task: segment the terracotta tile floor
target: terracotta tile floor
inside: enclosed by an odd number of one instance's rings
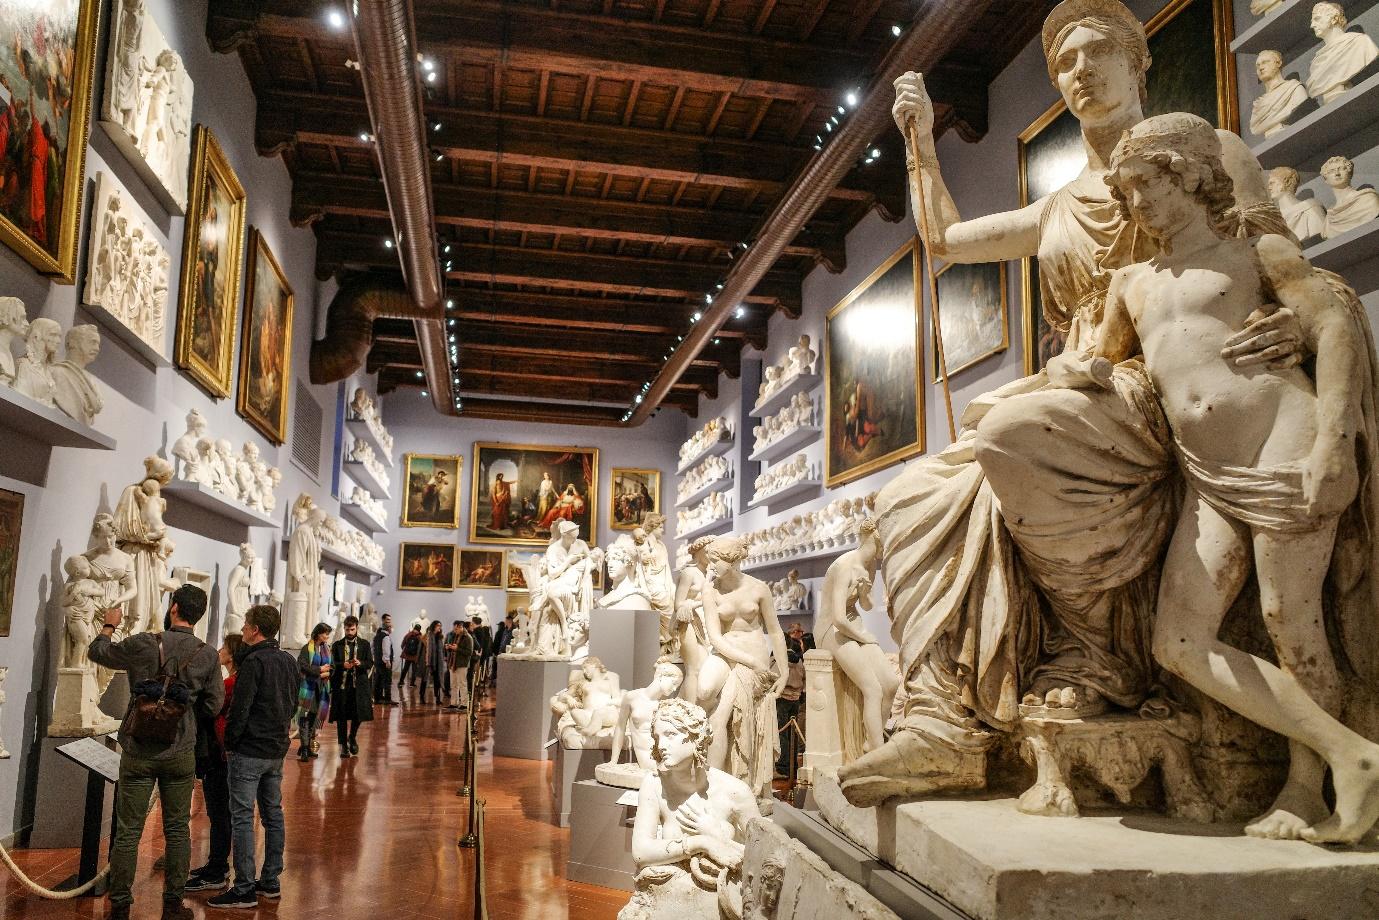
[[[198,917],[276,916],[285,920],[342,920],[377,917],[393,920],[468,920],[472,915],[473,852],[455,846],[466,827],[467,801],[454,795],[460,781],[464,719],[410,703],[376,710],[378,719],[360,730],[361,757],[340,761],[332,731],[323,736],[320,758],[305,766],[290,757],[285,765],[283,796],[287,830],[286,865],[280,902],[262,901],[258,912],[214,910],[204,907],[205,895],[188,895],[186,902]],[[613,920],[628,894],[564,880],[568,832],[555,826],[546,764],[491,756],[490,708],[480,720],[479,788],[487,810],[487,874],[489,913],[494,920]],[[107,917],[109,903],[103,898],[58,902],[34,898],[0,865],[1,918],[12,920]],[[135,890],[134,920],[156,920],[160,915],[161,875],[150,868],[162,849],[159,814],[153,813],[146,827]],[[76,850],[18,851],[16,860],[42,884],[53,886],[76,870]],[[207,824],[198,793],[193,813],[193,866],[205,855]]]

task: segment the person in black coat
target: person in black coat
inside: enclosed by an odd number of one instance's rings
[[[493,652],[493,638],[491,628],[485,624],[480,616],[472,616],[470,633],[474,643],[474,653],[470,666],[470,685],[475,687],[476,681],[487,681],[487,671]]]
[[[336,723],[342,759],[357,755],[358,749],[356,738],[360,723],[372,720],[372,695],[371,675],[373,664],[370,644],[358,636],[358,617],[350,616],[344,620],[345,636],[333,644],[332,649],[330,721]]]

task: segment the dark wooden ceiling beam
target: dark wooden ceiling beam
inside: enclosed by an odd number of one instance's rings
[[[753,214],[670,207],[659,205],[466,186],[432,184],[438,225],[555,234],[730,249],[751,236],[760,218]],[[295,226],[309,225],[329,214],[382,219],[388,216],[386,195],[381,181],[371,178],[298,171],[293,180],[291,216]],[[810,258],[837,273],[847,265],[842,227],[829,221],[813,221],[784,252]]]
[[[613,332],[628,332],[674,336],[682,333],[696,308],[694,304],[659,301],[632,301],[598,298],[481,290],[453,289],[449,293],[456,306],[447,315],[462,322],[489,322],[509,325],[566,328],[577,322],[581,328]],[[718,333],[721,339],[736,341],[748,339],[751,334],[747,329],[725,328]],[[764,316],[758,316],[759,324],[765,326]]]

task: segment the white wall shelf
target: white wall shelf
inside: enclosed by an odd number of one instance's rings
[[[346,556],[329,547],[322,544],[321,549],[322,568],[329,573],[337,569],[342,570],[347,574],[370,581],[384,578],[384,572],[372,568],[359,561]],[[286,538],[281,541],[282,551],[282,560],[287,560],[289,551],[290,539]]]
[[[841,545],[823,547],[768,559],[744,563],[742,571],[756,573],[776,571],[785,572],[804,563],[817,562],[830,562],[845,553],[857,548],[858,544],[855,540]]]
[[[676,539],[683,542],[689,542],[701,536],[721,532],[731,528],[735,519],[731,514],[719,520],[708,523],[684,533],[676,533]]]
[[[172,361],[163,352],[146,341],[111,312],[101,305],[88,303],[83,300],[80,307],[100,324],[102,334],[107,334],[122,341],[154,368],[172,367]],[[167,337],[166,327],[163,338]],[[165,341],[163,348],[167,347]]]
[[[45,406],[5,386],[0,386],[0,431],[8,428],[47,445],[88,449],[115,450],[116,440],[91,427],[74,421],[58,409]]]
[[[798,447],[812,443],[818,439],[822,432],[821,426],[812,425],[799,427],[774,441],[754,451],[748,458],[751,461],[769,464],[788,455]]]
[[[1310,16],[1316,0],[1289,0],[1240,34],[1232,43],[1231,51],[1238,54],[1256,54],[1265,50],[1277,50],[1285,52],[1302,43],[1320,44],[1310,28]],[[1349,17],[1373,4],[1373,0],[1340,0]]]
[[[360,462],[348,461],[343,464],[345,473],[351,477],[356,483],[362,486],[376,498],[387,500],[391,498],[388,490],[366,465]]]
[[[773,394],[753,408],[749,414],[757,418],[764,418],[785,407],[797,392],[813,390],[822,380],[821,375],[817,374],[798,374],[790,378]]]
[[[731,451],[735,443],[735,435],[730,431],[727,437],[715,441],[693,457],[681,462],[677,468],[677,474],[682,474],[701,461],[713,456],[723,456]]]
[[[782,505],[792,501],[797,502],[803,499],[807,494],[811,495],[821,488],[822,480],[810,478],[790,485],[764,496],[754,497],[747,507],[751,508]]]
[[[375,454],[385,467],[390,469],[394,467],[394,460],[390,453],[376,436],[368,423],[361,419],[350,417],[346,420],[347,430],[353,435],[369,444],[373,449]]]
[[[342,502],[340,511],[342,517],[354,524],[361,530],[367,534],[388,533],[389,529],[386,524],[372,516],[364,507],[352,502]]]
[[[731,471],[729,475],[708,482],[682,499],[676,499],[675,508],[693,505],[713,492],[718,491],[733,484],[733,477]]]
[[[233,523],[249,527],[277,528],[279,524],[273,516],[249,507],[236,499],[232,499],[200,483],[192,481],[175,479],[162,488],[162,494],[171,501],[184,503]]]
[[[1379,138],[1379,74],[1375,74],[1354,87],[1336,101],[1312,112],[1275,135],[1253,146],[1252,150],[1265,169],[1286,165],[1305,172],[1317,172],[1325,161],[1335,155],[1354,156],[1375,146]]]

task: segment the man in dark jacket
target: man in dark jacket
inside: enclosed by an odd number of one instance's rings
[[[451,704],[448,709],[457,711],[467,709],[469,703],[468,696],[468,670],[476,655],[475,645],[471,636],[461,620],[455,620],[451,631],[445,638],[445,652],[451,689]]]
[[[118,794],[115,806],[115,837],[110,860],[111,918],[129,918],[138,850],[153,787],[156,783],[162,805],[165,854],[163,919],[190,920],[192,913],[182,902],[190,861],[189,819],[195,780],[196,720],[215,718],[225,697],[217,653],[194,635],[192,629],[205,613],[206,593],[194,585],[183,585],[173,592],[162,633],[141,633],[116,643],[112,638],[123,617],[118,607],[105,611],[103,627],[87,649],[90,660],[113,670],[126,670],[131,690],[166,673],[183,683],[189,691],[188,706],[171,744],[141,742],[131,737],[122,724],[118,737],[122,748]]]
[[[486,680],[487,667],[492,655],[493,643],[492,631],[483,621],[482,617],[476,615],[471,618],[470,632],[474,645],[474,657],[471,663],[470,686],[477,686],[479,681]]]
[[[246,647],[240,654],[235,691],[226,722],[225,747],[228,753],[235,884],[230,890],[207,901],[213,907],[256,908],[259,894],[270,899],[279,898],[285,836],[281,797],[282,763],[289,749],[289,727],[298,702],[299,674],[296,658],[279,648],[277,637],[282,619],[278,609],[268,605],[255,605],[247,611],[241,633]],[[265,855],[261,873],[256,873],[256,849],[253,819],[256,800],[265,838]]]
[[[332,643],[332,652],[330,721],[335,722],[342,759],[358,755],[357,734],[360,722],[372,721],[372,692],[370,679],[373,663],[370,644],[358,636],[358,618],[352,615],[344,619],[344,637]]]
[[[415,686],[421,671],[420,662],[422,649],[423,635],[422,630],[414,625],[403,638],[400,647],[403,664],[397,683],[399,692],[410,675],[410,686]]]
[[[375,668],[373,677],[374,697],[373,702],[393,706],[391,678],[395,659],[395,650],[392,635],[392,621],[390,615],[384,613],[379,627],[372,638],[372,651]]]
[[[497,678],[498,656],[506,653],[513,639],[515,632],[515,619],[514,614],[508,613],[496,629],[493,651],[493,659],[490,677],[491,682],[496,686]]]

